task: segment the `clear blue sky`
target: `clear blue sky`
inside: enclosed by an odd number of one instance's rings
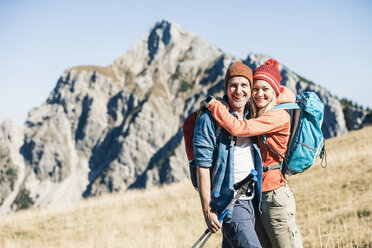
[[[271,0],[259,1],[199,1],[149,1],[137,0],[133,1],[115,0],[100,1],[90,0],[61,0],[0,0],[0,122],[7,118],[13,119],[19,125],[23,124],[30,109],[38,106],[46,100],[63,71],[67,68],[80,65],[92,65],[107,66],[116,58],[126,53],[130,46],[147,33],[156,22],[165,19],[178,23],[182,27],[199,35],[225,52],[245,59],[250,52],[266,54],[275,58],[295,72],[326,88],[334,95],[347,98],[365,106],[372,107],[372,81],[370,76],[372,60],[372,2],[367,0],[331,1],[324,0],[302,1]]]

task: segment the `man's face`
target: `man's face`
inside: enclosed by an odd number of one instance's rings
[[[228,83],[227,89],[227,93],[230,106],[234,109],[241,108],[245,107],[251,96],[251,90],[249,81],[246,77],[237,76],[231,78]]]

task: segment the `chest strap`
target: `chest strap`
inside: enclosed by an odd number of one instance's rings
[[[263,172],[266,172],[270,170],[279,169],[281,168],[281,165],[279,164],[272,164],[274,165],[264,166],[263,168]]]

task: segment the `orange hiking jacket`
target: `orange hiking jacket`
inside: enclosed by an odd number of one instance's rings
[[[277,151],[284,156],[286,152],[290,133],[290,116],[287,110],[280,109],[268,111],[259,117],[246,120],[239,120],[230,114],[227,107],[221,102],[213,99],[209,104],[208,108],[216,121],[231,134],[234,136],[246,137],[257,136],[265,134],[267,139],[267,143],[273,147]],[[279,169],[276,169],[263,172],[262,192],[272,191],[286,184],[286,180]],[[280,163],[283,159],[270,150],[259,138],[258,141],[261,152],[263,166],[267,166]],[[277,99],[277,104],[291,102],[295,102],[296,98],[295,94],[290,90],[284,86],[280,86],[280,93]]]

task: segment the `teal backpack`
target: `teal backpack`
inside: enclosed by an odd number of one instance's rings
[[[325,151],[325,143],[323,134],[321,130],[321,126],[323,121],[324,109],[324,105],[317,95],[313,92],[306,91],[296,96],[297,99],[296,103],[285,103],[275,106],[274,109],[284,109],[291,110],[291,135],[288,144],[286,155],[284,156],[276,151],[273,147],[266,143],[266,135],[261,135],[261,139],[266,146],[283,159],[282,165],[271,165],[269,169],[276,169],[280,168],[283,174],[292,175],[303,172],[311,166],[319,155],[322,160],[322,167],[325,167],[327,162],[325,160],[325,166],[323,166],[323,158],[326,156]]]

